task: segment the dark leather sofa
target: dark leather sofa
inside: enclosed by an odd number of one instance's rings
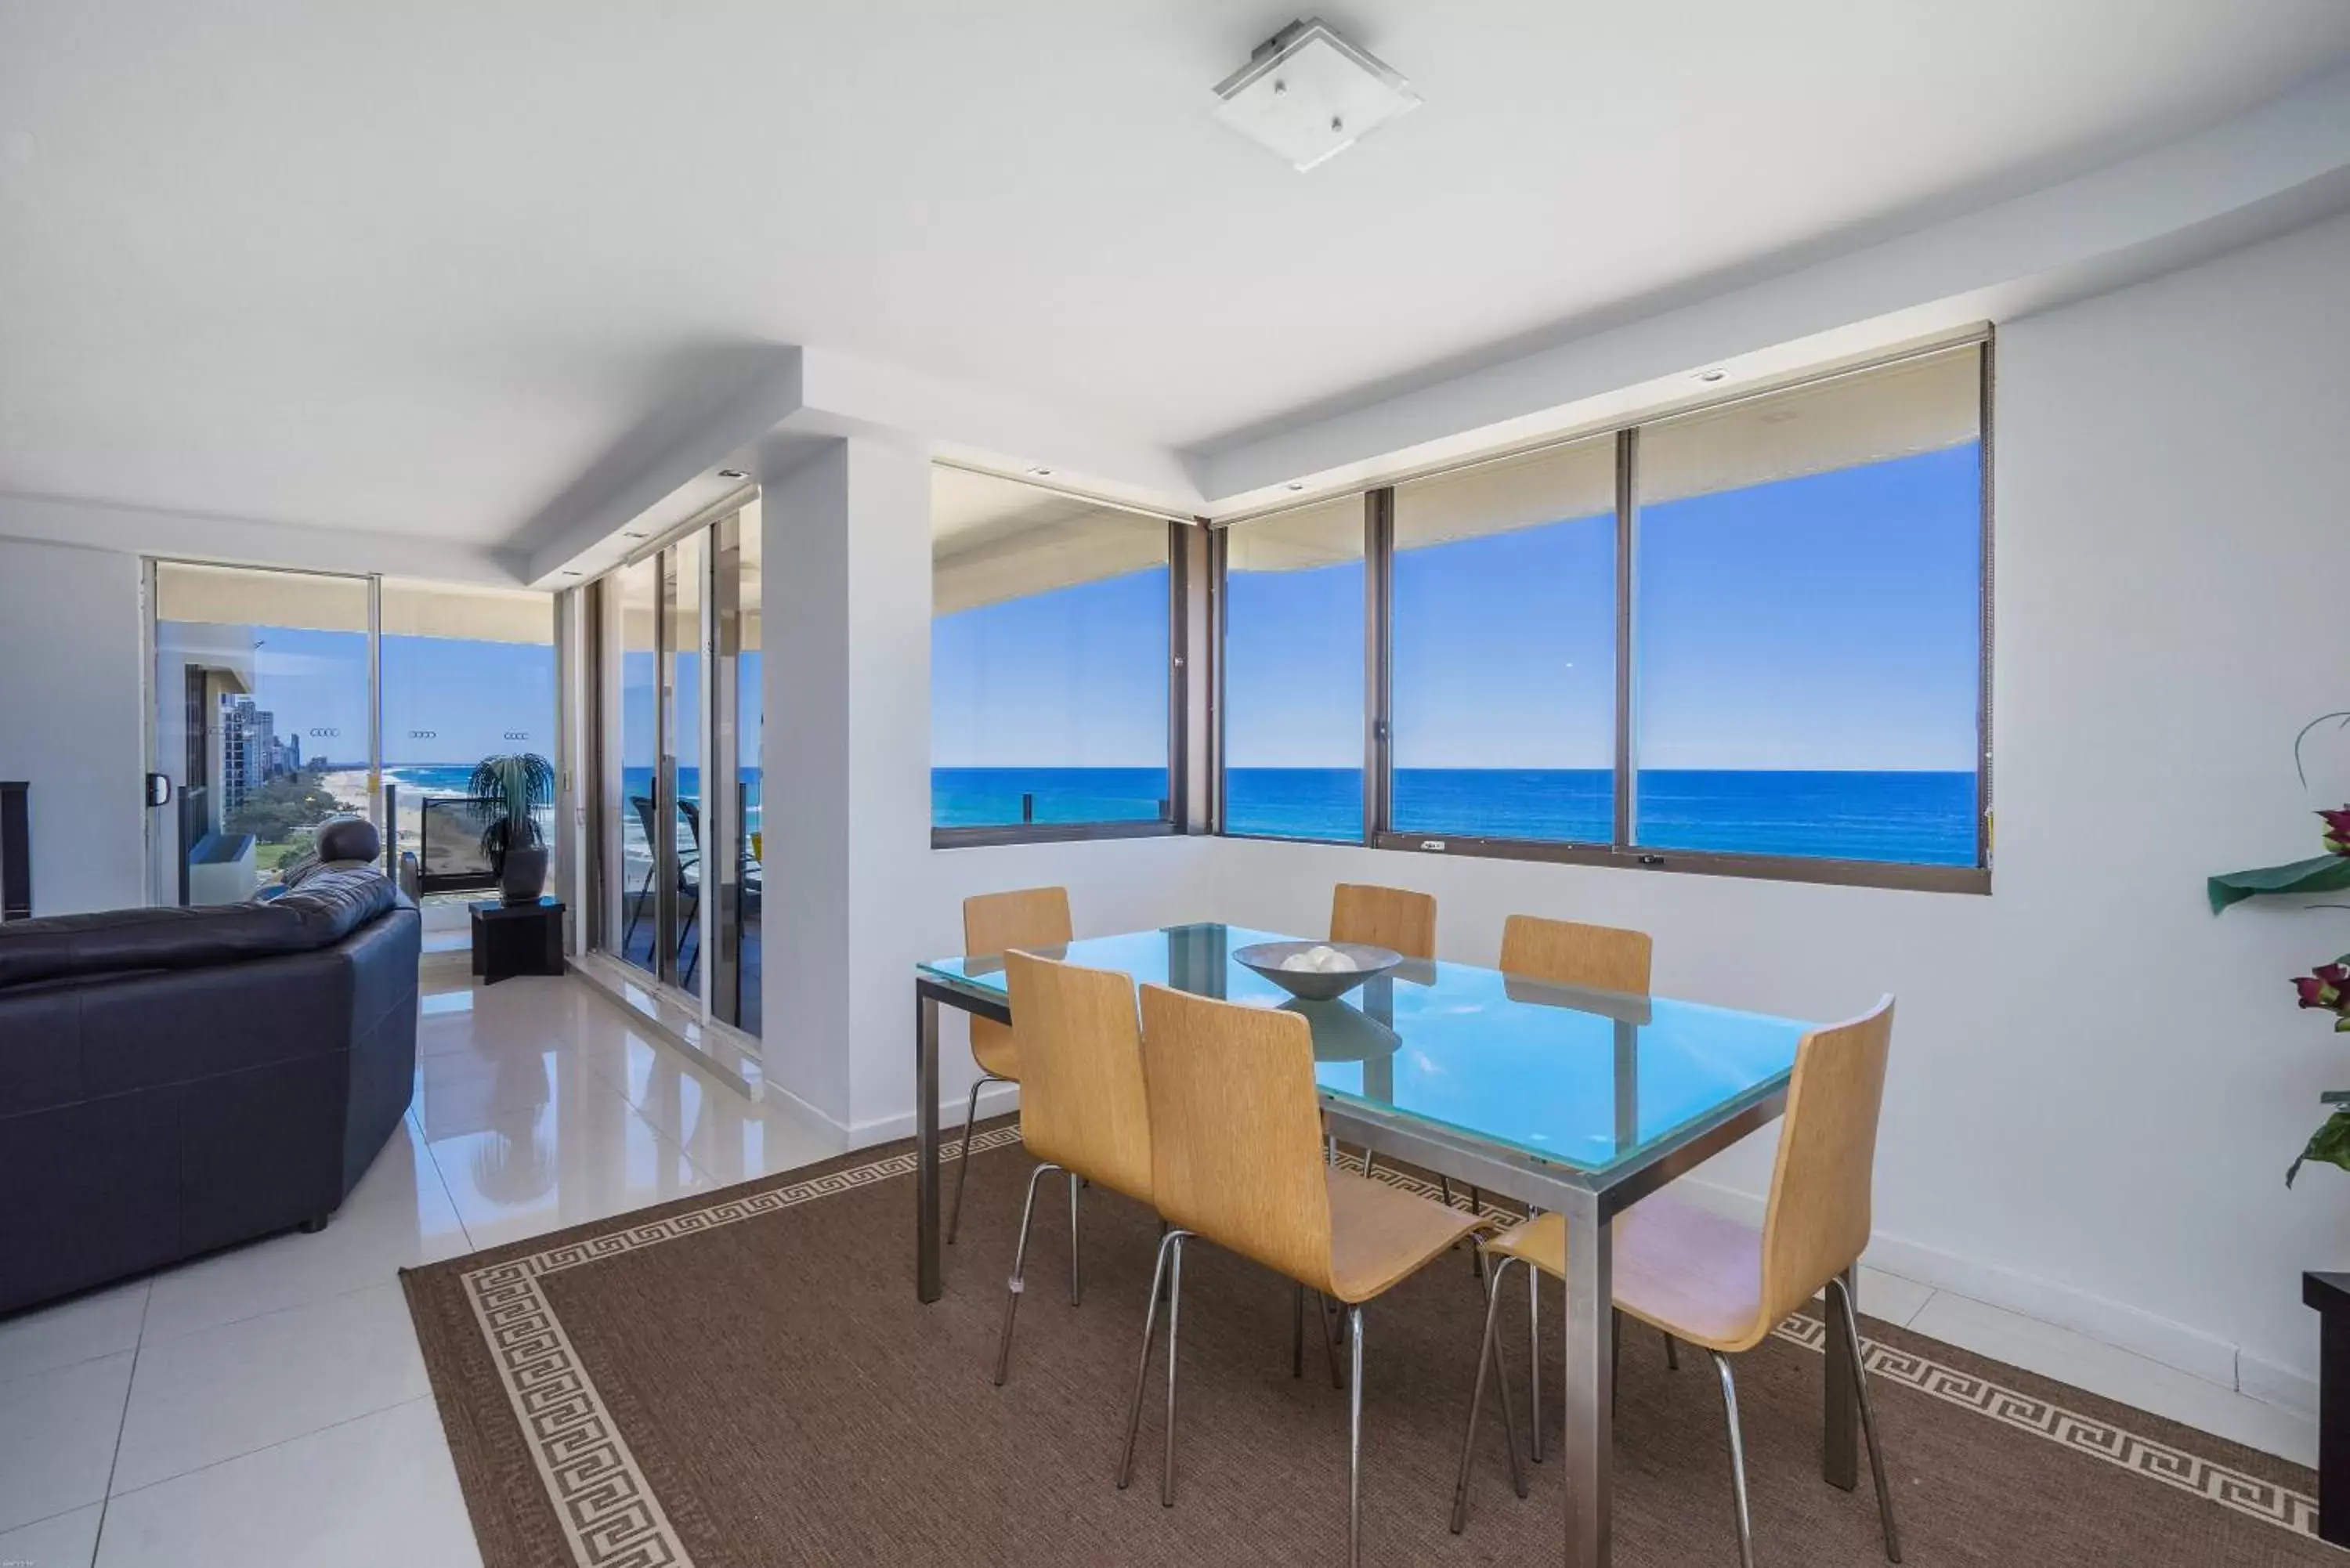
[[[124,910],[0,924],[0,1314],[295,1225],[316,1230],[345,1199],[398,1126],[412,1097],[421,918],[380,872],[325,867],[271,902],[206,908]]]

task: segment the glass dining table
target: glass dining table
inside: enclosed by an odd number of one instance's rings
[[[1409,961],[1336,1002],[1301,1002],[1232,958],[1236,950],[1279,935],[1220,924],[1194,924],[1035,948],[1035,953],[1201,995],[1300,1014],[1310,1023],[1320,1101],[1336,1139],[1565,1217],[1568,1234],[1563,1314],[1566,1562],[1575,1568],[1600,1568],[1610,1560],[1613,1344],[1610,1224],[1627,1208],[1783,1113],[1803,1023],[1687,1002],[1581,990],[1464,964]],[[939,1009],[946,1006],[1005,1023],[1012,1018],[1001,956],[977,955],[927,961],[917,968],[917,1292],[923,1303],[940,1298]],[[1823,1478],[1847,1490],[1856,1483],[1855,1371],[1840,1334],[1828,1334]]]

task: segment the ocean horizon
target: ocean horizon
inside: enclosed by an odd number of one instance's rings
[[[1647,847],[1957,866],[1975,864],[1976,776],[1970,772],[1642,769],[1638,778],[1636,841]],[[1606,845],[1612,836],[1612,771],[1398,768],[1394,776],[1394,823],[1399,833]],[[1150,821],[1164,814],[1169,774],[1156,768],[933,768],[932,821],[939,827],[1001,826],[1023,821],[1024,797],[1036,823]],[[1226,831],[1238,836],[1359,841],[1363,834],[1360,769],[1231,768],[1226,776]]]
[[[1646,847],[1954,866],[1975,864],[1976,777],[1971,772],[1643,769],[1638,776],[1637,841]],[[1612,775],[1609,770],[1396,769],[1394,782],[1397,832],[1555,843],[1606,844],[1612,834]],[[1024,803],[1037,824],[1159,820],[1167,808],[1168,774],[1156,768],[932,768],[932,825],[941,828],[1020,824]],[[1358,841],[1362,835],[1360,770],[1342,768],[1232,768],[1226,780],[1227,830],[1236,836]],[[405,792],[462,794],[472,764],[395,763],[384,774]],[[759,827],[759,769],[744,768],[752,830]],[[623,770],[629,794],[650,794],[650,769]],[[680,769],[681,794],[700,799],[699,769]],[[638,848],[639,824],[629,819],[624,836]]]

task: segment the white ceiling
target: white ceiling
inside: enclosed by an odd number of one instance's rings
[[[759,3],[705,0],[409,0],[384,5],[22,0],[0,9],[0,490],[485,544],[513,540],[632,435],[736,380],[757,344],[814,344],[1065,405],[1143,441],[1198,451],[1635,309],[1676,291],[1882,234],[2089,168],[2230,116],[2350,58],[2350,6],[2340,0],[1693,0],[1664,6],[1576,0],[1371,1],[1323,13],[1409,78],[1427,106],[1305,176],[1211,121],[1210,88],[1297,6],[1217,0]]]

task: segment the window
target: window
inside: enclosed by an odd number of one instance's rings
[[[935,830],[994,830],[1170,822],[1169,524],[1014,482],[943,466],[934,469],[931,794]]]
[[[1223,829],[1235,835],[1360,841],[1364,836],[1365,503],[1358,495],[1234,525],[1225,532]]]
[[[369,661],[369,585],[367,579],[158,562],[155,568],[156,749],[158,765],[177,783],[176,831],[158,834],[157,892],[181,905],[237,902],[313,850],[317,826],[338,815],[373,816],[372,697]]]
[[[1402,485],[1395,491],[1392,578],[1393,829],[1399,833],[1607,845],[1612,837],[1615,749],[1616,440],[1611,436]]]
[[[1389,847],[1970,890],[1988,889],[1986,500],[1983,480],[1987,342],[1968,342],[1229,527],[1222,535],[1222,832],[1240,836],[1357,840]]]
[[[1639,433],[1635,843],[1644,847],[1965,867],[1976,866],[1982,638],[1980,351],[1971,346],[1658,424]]]
[[[553,766],[556,752],[553,599],[549,594],[385,580],[380,588],[383,777],[399,850],[418,856],[421,887],[455,896],[496,886],[478,839],[484,819],[464,805],[474,763],[497,754],[536,754]],[[552,800],[536,814],[549,851],[556,846]]]

